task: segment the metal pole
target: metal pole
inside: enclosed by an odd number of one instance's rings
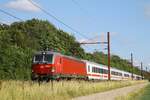
[[[147,69],[148,69],[146,66],[146,71],[147,73]]]
[[[133,79],[133,54],[131,52],[131,61],[132,73],[132,81]]]
[[[141,76],[143,81],[143,71],[142,73],[143,67],[143,63],[141,61]]]
[[[108,45],[107,50],[108,48],[108,80],[111,80],[110,75],[110,34],[111,33],[107,32],[107,41]]]

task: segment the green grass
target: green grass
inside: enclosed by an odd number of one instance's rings
[[[143,93],[137,97],[139,100],[150,100],[150,83],[149,85],[145,87],[141,93]]]
[[[94,93],[106,91],[116,88],[118,88],[135,84],[142,83],[145,81],[110,81],[96,82],[78,81],[68,81],[54,82],[53,85],[53,89],[51,83],[42,83],[40,86],[38,83],[34,83],[30,81],[16,81],[10,80],[12,81],[0,81],[0,100],[65,100],[73,98],[79,96],[86,95]]]

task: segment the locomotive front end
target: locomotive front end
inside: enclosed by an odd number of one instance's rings
[[[42,80],[45,79],[49,80],[51,75],[52,75],[54,71],[54,66],[53,68],[54,64],[54,54],[49,52],[50,53],[46,52],[39,52],[35,54],[33,58],[32,68],[32,72],[31,79],[34,80],[38,80],[36,79],[40,80],[38,79]]]

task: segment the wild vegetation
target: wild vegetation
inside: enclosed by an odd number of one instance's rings
[[[150,96],[149,94],[150,92],[150,84],[147,85],[143,88],[139,90],[135,91],[132,92],[127,95],[123,96],[120,96],[115,99],[118,100],[149,100]]]
[[[150,96],[150,84],[148,84],[144,89],[140,91],[136,97],[137,98],[139,98],[139,100],[149,100]]]
[[[15,22],[10,25],[1,24],[0,27],[0,79],[23,79],[28,80],[30,79],[31,69],[32,55],[33,57],[34,52],[41,50],[51,50],[63,53],[63,54],[73,56],[81,59],[85,59],[99,63],[103,64],[107,64],[107,55],[102,52],[97,51],[93,53],[86,53],[74,36],[60,29],[57,29],[54,25],[47,21],[35,19],[31,19],[33,20],[29,20],[22,22]],[[111,58],[111,66],[117,67],[117,68],[131,72],[131,67],[129,61],[122,59],[118,56],[116,55],[112,55]],[[141,73],[139,69],[134,67],[134,73],[138,74]],[[149,74],[148,72],[147,74],[143,74],[148,76]]]
[[[116,88],[118,88],[135,84],[137,84],[145,82],[146,81],[111,81],[95,82],[77,81],[68,81],[54,82],[52,86],[52,83],[43,83],[39,85],[38,83],[34,83],[31,81],[18,81],[10,80],[8,81],[1,81],[0,86],[0,98],[2,98],[4,100],[50,100],[48,99],[57,100],[67,100],[78,96],[91,94],[92,93],[101,92],[109,90]]]

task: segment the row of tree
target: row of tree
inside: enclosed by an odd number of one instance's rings
[[[10,25],[6,25],[4,24],[0,25],[0,79],[30,79],[31,71],[32,57],[34,53],[34,52],[42,50],[48,50],[52,49],[56,51],[60,52],[66,55],[73,56],[82,59],[84,59],[92,61],[103,64],[107,64],[107,55],[102,52],[86,53],[78,41],[76,41],[75,37],[62,30],[58,29],[52,24],[50,22],[36,19],[31,19],[33,20],[28,20],[24,22],[15,22]],[[129,61],[122,59],[119,56],[113,55],[111,57],[111,66],[113,66],[126,71],[131,72],[131,67]],[[138,68],[134,67],[134,71],[136,74],[140,74],[140,70]]]

